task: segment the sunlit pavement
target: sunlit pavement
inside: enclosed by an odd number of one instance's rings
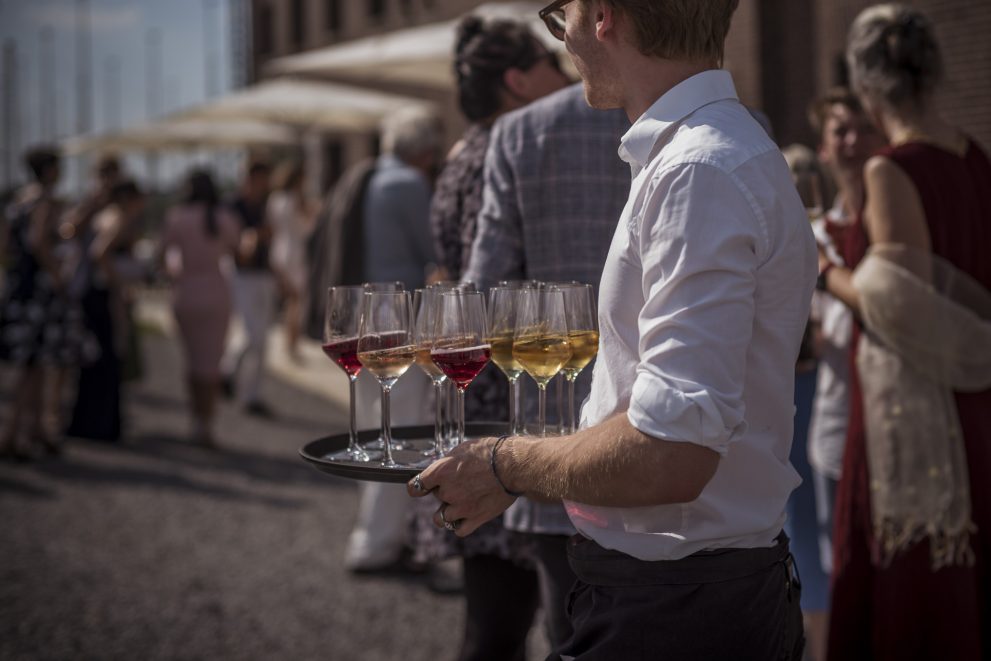
[[[461,599],[433,595],[419,576],[353,577],[342,568],[341,558],[356,506],[356,485],[315,472],[298,458],[297,449],[309,439],[343,430],[346,410],[332,380],[321,397],[314,389],[287,384],[278,374],[268,381],[263,394],[277,416],[272,419],[251,418],[231,403],[223,404],[218,426],[219,450],[189,445],[179,350],[167,334],[144,333],[145,378],[126,387],[126,441],[114,445],[70,440],[62,456],[25,464],[0,463],[0,659],[451,659],[457,648],[462,619]],[[3,397],[9,402],[11,373],[3,369]]]

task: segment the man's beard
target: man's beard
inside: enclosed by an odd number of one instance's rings
[[[610,71],[609,62],[603,47],[596,39],[594,34],[595,28],[593,17],[580,8],[577,22],[579,26],[576,36],[568,40],[568,50],[582,78],[586,101],[589,106],[598,109],[610,109],[622,107],[621,87],[616,82],[617,76]]]

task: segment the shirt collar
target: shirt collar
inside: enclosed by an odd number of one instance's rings
[[[700,108],[716,101],[738,99],[730,72],[719,69],[714,69],[701,72],[679,83],[664,94],[634,123],[621,140],[619,151],[620,158],[630,164],[636,172],[645,167],[650,159],[655,146],[670,128]]]

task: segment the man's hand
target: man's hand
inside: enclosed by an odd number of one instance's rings
[[[414,497],[422,497],[432,494],[442,503],[433,520],[438,527],[445,527],[445,523],[453,523],[455,533],[461,537],[467,536],[483,524],[501,514],[515,501],[514,497],[507,494],[496,480],[490,464],[492,448],[497,439],[487,438],[464,443],[454,449],[448,456],[437,461],[408,483],[408,493]]]

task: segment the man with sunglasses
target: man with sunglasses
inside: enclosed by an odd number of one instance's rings
[[[738,100],[730,75],[718,68],[736,0],[559,0],[540,12],[551,31],[564,42],[584,82],[586,101],[595,108],[624,108],[633,125],[620,142],[619,153],[634,173],[630,195],[615,231],[600,285],[600,349],[579,433],[559,438],[511,437],[466,443],[410,481],[411,496],[434,495],[441,503],[434,521],[465,536],[523,495],[540,500],[562,500],[578,533],[569,543],[569,560],[579,579],[568,600],[574,635],[556,654],[563,659],[801,659],[803,644],[799,586],[783,529],[785,502],[799,480],[788,460],[792,433],[794,368],[816,278],[816,251],[809,223],[779,150]]]

